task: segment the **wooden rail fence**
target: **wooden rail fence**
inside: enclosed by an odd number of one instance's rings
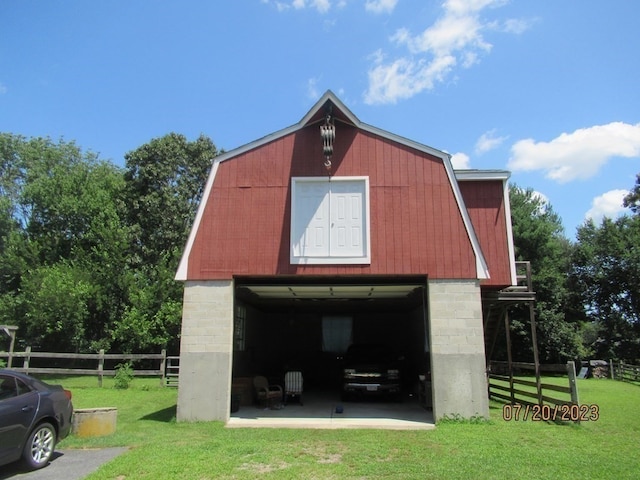
[[[488,381],[489,397],[505,401],[512,405],[518,404],[527,405],[537,405],[542,406],[546,404],[557,405],[579,405],[574,361],[570,361],[566,364],[546,365],[539,365],[539,372],[558,373],[567,373],[568,385],[564,386],[542,383],[540,379],[532,379],[514,378],[514,371],[519,371],[524,373],[535,372],[535,363],[512,362],[510,370],[508,362],[499,362],[491,361],[488,374]]]
[[[174,387],[178,387],[179,373],[179,356],[166,356],[165,385],[167,386]]]
[[[167,355],[164,349],[158,354],[118,354],[106,353],[102,350],[95,354],[73,353],[32,352],[31,347],[26,347],[24,352],[0,352],[0,358],[7,358],[7,366],[11,369],[29,374],[34,373],[60,375],[93,375],[98,377],[98,382],[101,387],[104,376],[114,376],[117,371],[117,365],[124,362],[132,362],[132,372],[134,376],[159,376],[163,385],[177,386],[178,372],[176,366],[178,357]],[[94,363],[95,368],[68,368],[32,366],[32,359],[45,359],[57,361],[66,360],[65,364],[74,363]],[[135,361],[155,364],[158,368],[135,369]],[[22,359],[22,366],[18,367],[14,365],[17,359]]]
[[[640,366],[632,365],[621,362],[617,365],[613,364],[613,370],[614,378],[618,380],[630,382],[640,382]]]

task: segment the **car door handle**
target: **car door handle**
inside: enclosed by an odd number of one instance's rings
[[[33,406],[27,405],[21,408],[22,412],[26,412],[25,413],[30,411],[33,410]]]

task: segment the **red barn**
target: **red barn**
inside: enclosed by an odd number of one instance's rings
[[[453,170],[449,154],[363,123],[329,90],[297,124],[216,157],[175,279],[185,282],[178,409],[178,420],[229,420],[232,379],[260,375],[281,379],[287,369],[302,370],[309,388],[340,391],[340,360],[349,343],[384,343],[401,354],[405,387],[411,390],[421,375],[432,379],[431,399],[435,419],[448,415],[488,416],[482,294],[516,284],[507,184],[508,171]]]

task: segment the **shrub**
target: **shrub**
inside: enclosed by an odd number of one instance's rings
[[[119,389],[128,389],[133,379],[133,370],[131,362],[125,362],[117,365],[115,369],[116,371],[114,378],[114,388]]]

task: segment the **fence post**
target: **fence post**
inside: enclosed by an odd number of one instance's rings
[[[531,332],[532,345],[533,349],[534,363],[536,382],[536,389],[537,393],[538,403],[541,407],[543,405],[541,380],[540,373],[540,368],[538,348],[537,333],[537,326],[535,316],[535,307],[533,302],[529,302],[529,309]]]
[[[513,377],[513,373],[512,356],[511,349],[510,326],[509,315],[508,310],[506,310],[504,319],[506,335],[507,351],[508,364],[509,376],[509,382],[510,390],[511,404],[514,405],[515,403],[514,384]]]
[[[165,386],[166,384],[166,349],[162,349],[161,352],[162,357],[160,366],[161,380],[161,386]]]
[[[29,374],[28,373],[30,360],[31,346],[27,346],[25,349],[25,357],[23,367],[25,369],[25,373]]]
[[[98,375],[99,387],[102,387],[103,383],[104,361],[104,349],[100,349],[99,351],[98,364]]]
[[[566,367],[569,381],[569,385],[571,392],[571,400],[572,404],[577,405],[579,404],[578,390],[576,380],[575,365],[574,361],[568,361]]]
[[[11,368],[12,366],[13,357],[15,341],[15,331],[10,331],[10,344],[8,360],[8,368]]]
[[[614,370],[614,365],[612,359],[610,359],[610,375],[611,379],[615,379]]]

